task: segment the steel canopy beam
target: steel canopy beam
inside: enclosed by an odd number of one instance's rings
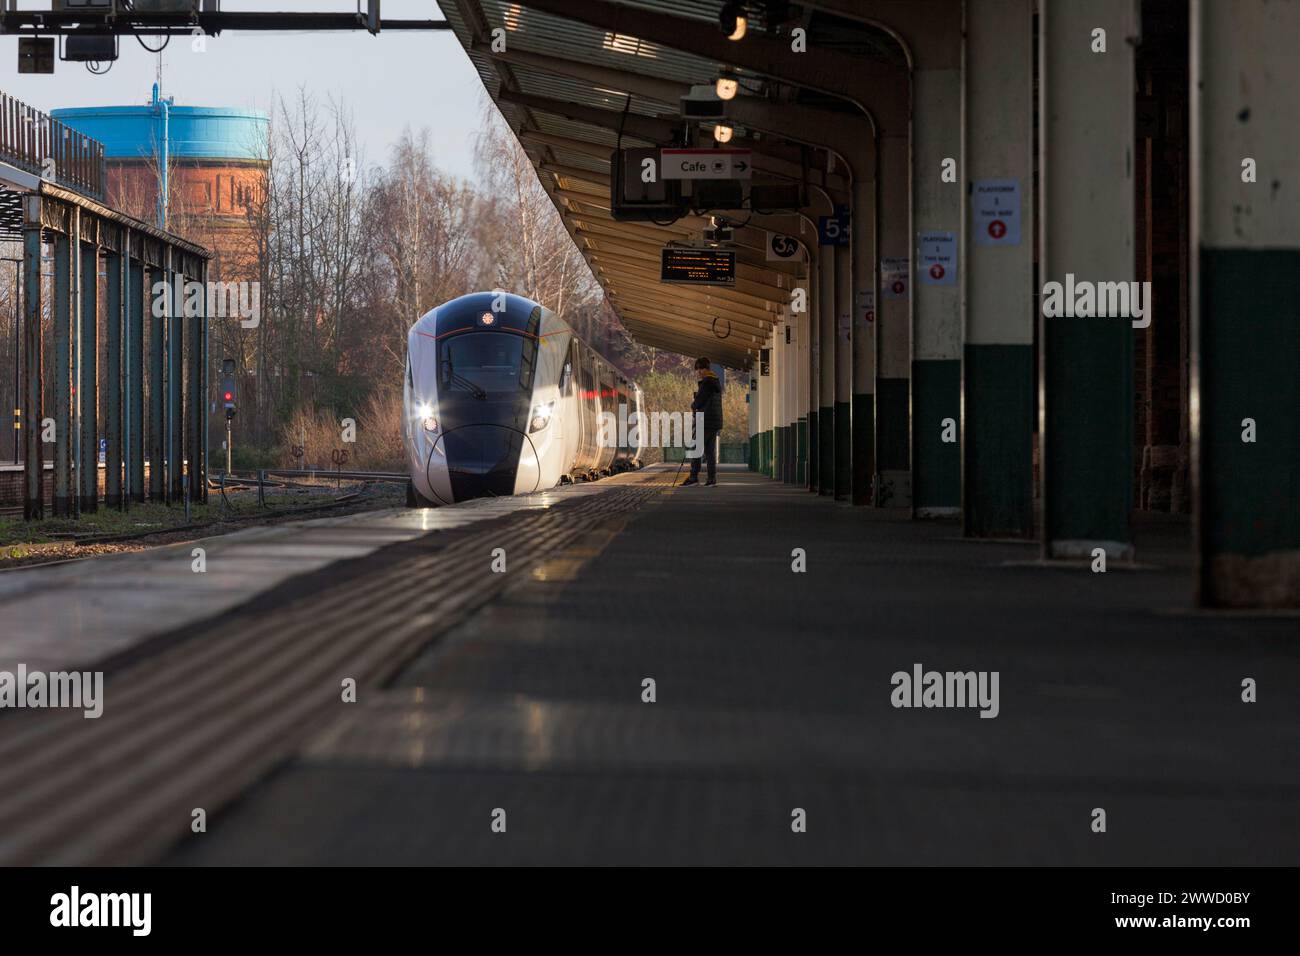
[[[449,21],[400,19],[381,21],[378,29],[371,29],[366,14],[339,12],[227,12],[187,13],[133,11],[116,15],[98,14],[82,9],[11,11],[0,13],[0,34],[53,36],[99,34],[106,33],[127,36],[191,35],[196,25],[205,33],[215,36],[226,30],[245,31],[271,31],[294,30],[325,31],[436,31],[451,30]]]
[[[647,273],[623,261],[608,257],[603,260],[593,255],[596,267],[616,285],[621,281],[669,304],[681,302],[683,309],[695,307],[711,315],[720,310],[730,310],[741,322],[759,332],[764,329],[780,312],[721,294],[716,287],[666,286],[659,281],[657,272]]]
[[[498,102],[517,105],[528,109],[551,113],[574,121],[609,130],[618,131],[621,118],[624,133],[656,144],[673,142],[681,128],[681,124],[673,121],[630,113],[625,115],[619,112],[510,90],[503,88],[498,94]]]
[[[705,321],[693,320],[691,325],[683,325],[674,312],[666,312],[661,304],[632,295],[620,296],[621,306],[628,314],[628,321],[645,328],[651,328],[663,335],[677,335],[690,341],[694,347],[707,347],[717,350],[725,349],[737,354],[745,352],[765,340],[766,334],[758,335],[745,331],[737,331],[733,325],[728,325],[724,316],[710,317]]]

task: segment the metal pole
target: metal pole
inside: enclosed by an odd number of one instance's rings
[[[58,233],[55,240],[54,267],[54,328],[53,335],[54,359],[54,446],[53,513],[57,518],[72,515],[72,464],[71,441],[73,429],[71,344],[73,303],[73,264],[75,260],[75,226],[70,225],[69,233]],[[74,221],[77,214],[75,209],[67,213]]]
[[[200,502],[208,502],[208,487],[210,415],[210,392],[208,383],[209,367],[209,330],[210,316],[207,294],[209,278],[209,262],[205,260],[201,267],[201,279],[205,292],[200,334],[194,345],[201,350],[197,364],[199,379],[195,392],[197,399],[196,412],[198,423],[200,448],[197,475],[197,488]]]
[[[108,251],[105,262],[106,274],[106,361],[105,376],[104,429],[107,440],[105,459],[105,503],[107,507],[121,508],[123,504],[122,484],[123,470],[122,366],[123,322],[123,295],[122,276],[124,268],[123,251]]]
[[[19,461],[19,441],[21,406],[20,385],[20,327],[21,307],[20,294],[21,278],[20,265],[24,259],[5,257],[3,261],[14,263],[15,270],[13,302],[14,306],[13,334],[14,368],[12,436],[13,461],[16,465]]]
[[[149,495],[154,502],[162,501],[165,489],[165,396],[166,392],[164,350],[167,315],[170,308],[170,296],[166,294],[165,289],[170,277],[164,268],[156,265],[150,268],[149,278],[152,282],[147,300],[150,330],[149,447]],[[160,295],[153,289],[161,282],[164,287],[164,292]]]
[[[128,428],[127,442],[129,466],[127,488],[130,499],[142,503],[145,499],[144,463],[145,459],[145,403],[144,399],[145,381],[145,292],[148,273],[141,258],[129,262],[126,298],[127,308],[126,320],[129,331],[127,335],[129,359],[126,363],[129,373],[129,387],[125,388]]]
[[[76,406],[79,410],[79,453],[77,458],[79,511],[87,513],[97,510],[98,480],[97,353],[97,302],[98,250],[95,244],[83,242],[79,245],[80,261],[80,304],[77,361],[78,374],[74,378],[78,389]]]
[[[42,442],[43,397],[42,393],[43,371],[41,324],[42,238],[42,197],[37,194],[25,197],[26,221],[24,230],[25,278],[27,285],[25,335],[26,362],[25,360],[26,386],[23,404],[25,449],[24,454],[25,479],[24,516],[26,520],[44,518],[44,452]]]
[[[188,466],[186,476],[190,497],[202,501],[205,469],[204,430],[207,422],[206,363],[207,284],[204,280],[207,264],[201,264],[197,278],[203,289],[198,306],[186,319],[188,326],[188,393],[184,411],[186,424],[185,437]]]
[[[184,293],[186,277],[178,268],[171,272],[173,305],[169,318],[167,355],[168,371],[167,425],[168,445],[168,501],[180,500],[183,495],[182,486],[185,482],[184,465],[184,438],[185,434],[184,383]],[[180,257],[174,250],[169,250],[169,256],[174,266]]]

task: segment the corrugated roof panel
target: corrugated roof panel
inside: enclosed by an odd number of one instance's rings
[[[559,163],[603,175],[609,175],[609,163],[590,156],[554,147],[548,147],[556,156]]]
[[[711,83],[716,77],[716,65],[711,61],[636,38],[607,31],[501,0],[482,0],[480,5],[490,25],[505,27],[507,48],[570,57],[580,55],[583,61],[682,82]]]
[[[617,142],[617,134],[611,130],[573,121],[541,111],[535,111],[533,115],[536,121],[535,125],[540,131],[608,146],[612,152]],[[642,144],[653,145],[644,140],[625,134],[623,140],[625,146]]]
[[[622,112],[627,107],[629,112],[650,117],[659,117],[664,115],[661,105],[633,96],[629,106],[627,96],[616,91],[593,88],[590,84],[569,78],[512,65],[512,70],[523,92],[618,112]]]

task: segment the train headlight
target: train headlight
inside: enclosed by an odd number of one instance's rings
[[[415,409],[415,418],[421,422],[423,427],[426,431],[433,432],[437,430],[438,426],[438,422],[434,414],[433,406],[428,402],[420,402]]]
[[[554,401],[547,403],[540,403],[534,406],[530,419],[530,423],[529,432],[536,432],[545,428],[551,419],[555,403]]]

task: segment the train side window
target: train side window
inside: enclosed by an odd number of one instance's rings
[[[580,385],[583,392],[583,398],[590,399],[595,397],[594,367],[589,355],[585,355],[579,365]]]
[[[519,367],[519,388],[525,390],[529,389],[533,386],[534,368],[537,359],[541,316],[541,307],[535,307],[530,314],[524,329],[524,342]]]

